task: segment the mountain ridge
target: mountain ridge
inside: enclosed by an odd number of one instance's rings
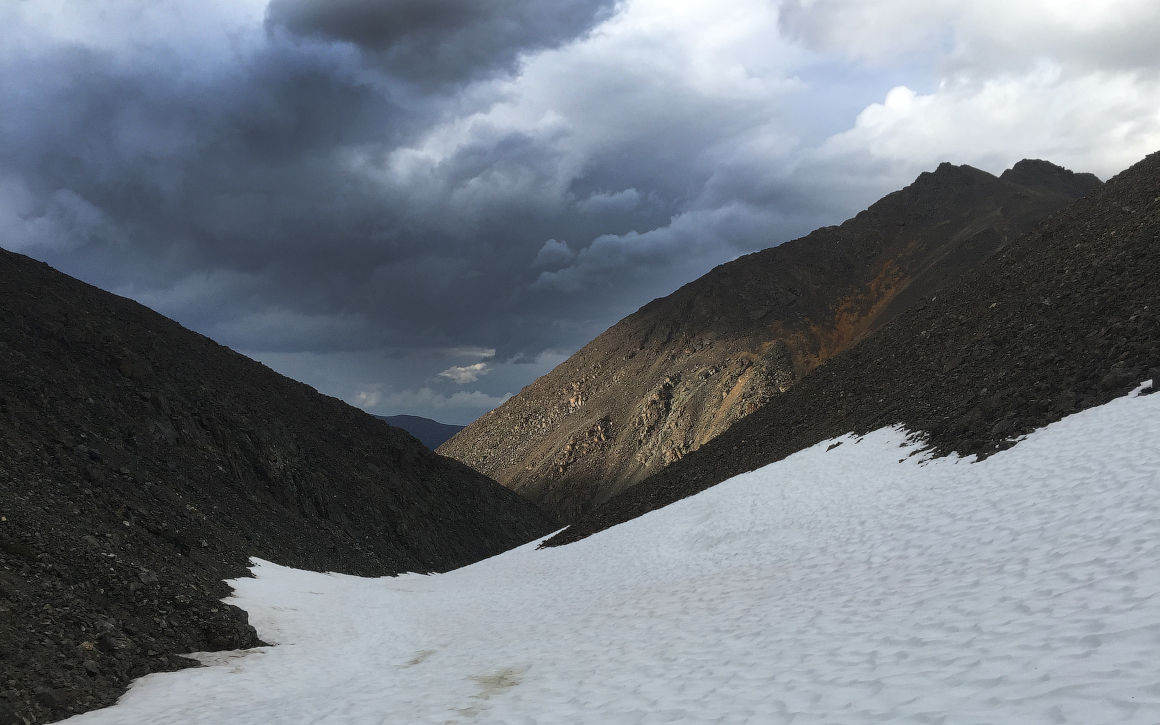
[[[790,387],[825,360],[852,345],[941,284],[970,269],[1043,218],[1101,184],[1093,175],[1075,173],[1044,161],[1022,160],[998,177],[972,167],[944,163],[840,225],[820,228],[804,237],[730,261],[626,317],[547,374],[440,446],[439,452],[465,462],[569,521],[695,450]]]
[[[391,416],[375,415],[376,418],[408,432],[429,448],[433,450],[452,437],[466,426],[461,425],[447,424],[419,416],[401,414]]]
[[[696,493],[730,477],[776,461],[819,442],[848,433],[863,434],[885,426],[902,425],[936,453],[986,456],[1014,445],[1021,436],[1071,413],[1101,405],[1150,379],[1152,393],[1160,386],[1160,164],[1158,151],[1111,179],[1101,189],[1051,217],[984,264],[929,296],[851,349],[826,362],[789,391],[691,455],[616,496],[546,542],[546,546],[565,545]]]

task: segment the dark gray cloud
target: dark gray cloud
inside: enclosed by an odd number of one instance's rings
[[[383,68],[398,78],[426,83],[456,83],[485,76],[500,70],[512,70],[521,53],[561,44],[588,30],[597,20],[610,14],[614,0],[272,0],[267,8],[266,23],[271,30],[284,29],[297,36],[353,43],[366,51]]]

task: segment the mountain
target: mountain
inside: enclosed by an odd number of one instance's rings
[[[563,363],[442,445],[438,452],[464,462],[549,509],[564,521],[576,520],[602,502],[691,453],[790,388],[820,364],[860,340],[939,287],[975,267],[1043,219],[1101,185],[1091,174],[1076,174],[1046,162],[1024,160],[998,177],[971,167],[944,164],[843,223],[720,266],[667,297],[655,300],[609,329]]]
[[[1151,378],[1153,392],[1160,386],[1160,156],[1157,152],[1110,180],[1103,188],[1046,221],[972,271],[925,298],[852,349],[827,361],[793,388],[687,457],[603,504],[551,540],[552,545],[568,543],[686,497],[744,471],[752,470],[815,444],[851,431],[860,434],[894,424],[913,431],[938,453],[986,456],[1013,445],[1019,438],[1070,413],[1100,405]]]
[[[374,416],[393,426],[403,429],[418,439],[429,448],[433,450],[462,430],[465,426],[441,423],[427,418],[409,415],[396,415],[392,416]]]
[[[460,463],[438,456],[405,432],[266,368],[133,302],[79,282],[27,257],[0,250],[0,723],[53,719],[111,703],[135,676],[192,665],[176,653],[251,647],[259,642],[240,609],[223,605],[224,579],[244,575],[251,556],[301,568],[365,575],[444,571],[488,557],[552,531],[554,523],[527,501]]]

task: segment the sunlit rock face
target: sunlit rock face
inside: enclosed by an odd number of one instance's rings
[[[1044,161],[1022,161],[999,177],[968,166],[943,164],[839,226],[822,228],[805,237],[727,263],[622,320],[548,374],[444,444],[438,452],[464,462],[571,521],[620,492],[687,455],[785,391],[825,360],[844,350],[950,280],[975,267],[1038,222],[1101,185],[1091,174],[1076,174]]]

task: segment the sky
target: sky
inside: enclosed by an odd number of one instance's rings
[[[841,221],[945,160],[998,173],[1022,158],[1041,158],[1107,178],[1160,147],[1160,3],[1150,0],[454,0],[0,0],[0,245],[144,304],[321,391],[377,414],[414,414],[463,425],[498,405],[619,319],[723,262]]]

